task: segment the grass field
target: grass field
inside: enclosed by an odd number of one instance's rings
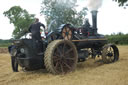
[[[10,61],[10,57],[8,53],[4,54],[6,53],[1,54],[3,53],[0,54],[0,85],[128,85],[128,46],[118,46],[120,53],[120,57],[119,61],[115,62],[116,63],[107,64],[103,64],[99,62],[96,62],[96,60],[91,59],[85,62],[81,63],[78,64],[76,69],[75,72],[72,72],[65,75],[53,75],[49,73],[45,70],[40,70],[28,72],[23,72],[20,68],[20,71],[16,73],[12,72],[11,67]]]

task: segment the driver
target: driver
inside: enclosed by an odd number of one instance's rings
[[[34,39],[36,41],[40,41],[41,39],[40,29],[41,25],[45,30],[45,25],[38,21],[40,20],[37,18],[36,18],[34,23],[30,25],[29,30],[30,33],[31,31],[32,35],[32,39]]]
[[[41,47],[36,45],[39,45],[41,42],[41,38],[40,29],[41,25],[45,30],[45,25],[38,21],[40,20],[37,18],[35,18],[35,22],[32,24],[31,24],[29,28],[29,32],[33,33],[32,34],[33,46],[35,50],[37,47],[38,51],[40,51],[39,47]]]

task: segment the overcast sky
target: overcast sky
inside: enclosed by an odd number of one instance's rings
[[[121,8],[123,7],[118,7],[118,4],[114,2],[111,0],[103,0],[103,4],[102,4],[101,8],[98,9],[99,13],[98,11],[98,33],[103,34],[108,34],[121,32],[126,33],[128,33],[128,8],[126,9]],[[36,17],[39,17],[41,22],[45,24],[45,22],[43,16],[40,16],[40,12],[41,4],[42,0],[1,0],[0,7],[0,39],[9,39],[13,36],[11,36],[12,34],[12,30],[13,32],[14,28],[13,24],[10,24],[8,18],[6,17],[4,17],[3,12],[8,10],[11,7],[17,5],[17,6],[21,6],[21,8],[25,9],[31,14],[36,14]],[[80,5],[78,9],[80,9],[85,6],[86,2],[86,0],[79,0],[78,3],[78,5]],[[88,11],[88,16],[86,16],[90,19],[89,20],[91,24],[91,15]]]

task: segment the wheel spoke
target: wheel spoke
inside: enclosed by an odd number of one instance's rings
[[[64,58],[67,60],[76,60],[73,58]]]
[[[71,48],[65,53],[66,56],[69,52],[73,51],[73,48]]]
[[[67,35],[64,33],[62,33],[62,36],[65,37]]]
[[[110,47],[110,51],[112,51],[112,47]]]
[[[112,47],[109,47],[108,50],[109,53],[112,53],[113,49]]]
[[[61,33],[65,33],[67,32],[63,32]]]
[[[106,49],[107,53],[110,53],[110,48],[108,48]]]
[[[66,28],[64,28],[63,31],[64,32],[66,33]]]
[[[64,62],[62,63],[66,65],[65,66],[69,68],[70,69],[72,68],[66,63]]]
[[[59,61],[61,58],[57,57],[54,57],[53,60],[55,62]]]
[[[69,34],[72,34],[72,31],[70,29]]]
[[[110,62],[112,62],[113,58],[112,60],[112,57],[109,57]]]
[[[52,55],[55,56],[52,58],[57,58],[61,56],[57,54]]]
[[[69,40],[71,39],[71,35],[68,36]]]
[[[70,40],[69,35],[67,35],[67,39]]]
[[[114,51],[112,49],[111,53],[114,54]]]
[[[63,56],[65,53],[65,47],[66,43],[64,41],[63,48]]]
[[[57,47],[57,51],[61,57],[61,51],[59,47]]]
[[[60,67],[61,65],[61,70],[63,74],[64,72],[64,71],[62,63],[61,63]]]
[[[114,51],[112,51],[113,56],[114,55]]]
[[[68,36],[65,36],[64,39],[67,40],[68,40]]]
[[[56,70],[59,66],[59,62],[56,62],[55,66]]]
[[[70,29],[68,28],[66,28],[66,32],[69,32]]]
[[[57,58],[61,56],[60,55],[59,50],[56,49],[55,53],[53,54],[53,58]]]
[[[72,34],[68,34],[71,36],[72,36]]]
[[[110,53],[114,52],[113,51],[111,47],[110,48]]]
[[[65,35],[66,32],[63,32],[61,33]]]

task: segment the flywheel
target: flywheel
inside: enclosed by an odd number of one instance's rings
[[[62,31],[62,37],[66,40],[71,40],[73,36],[72,37],[73,32],[72,34],[72,29],[70,27],[66,26],[65,26]]]

